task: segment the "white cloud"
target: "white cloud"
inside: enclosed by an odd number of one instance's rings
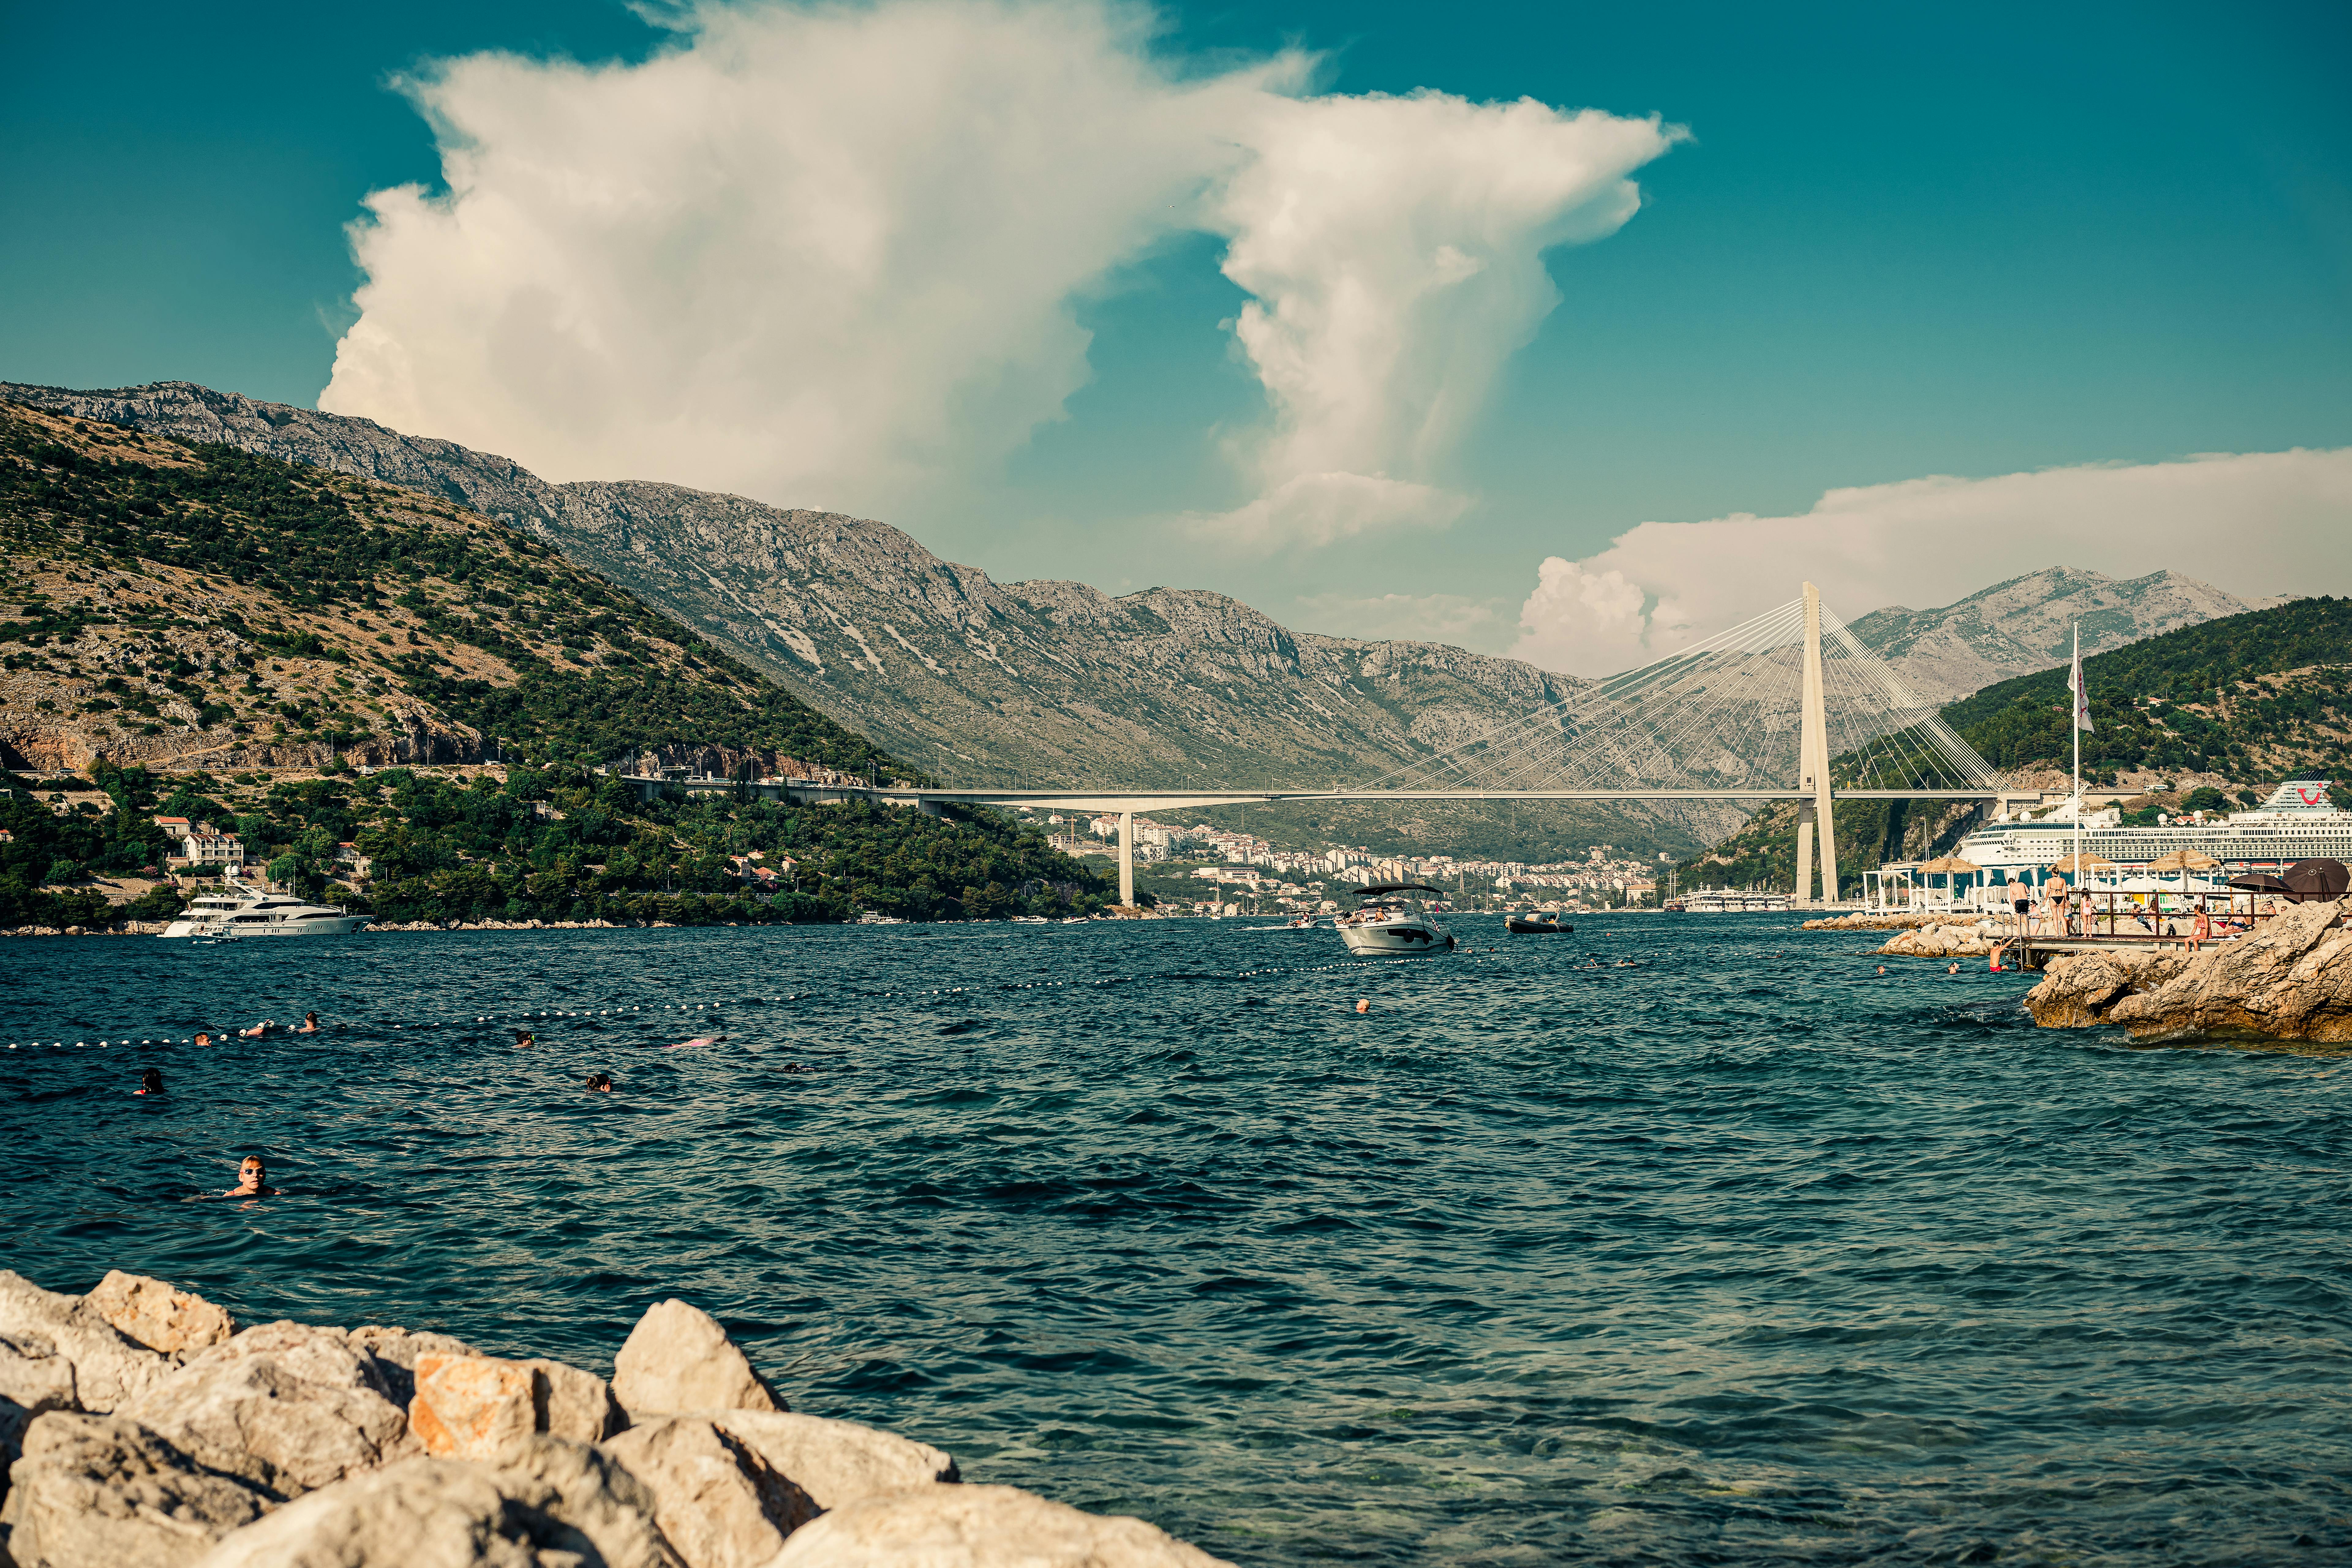
[[[1559,299],[1540,258],[1546,249],[1613,234],[1640,206],[1630,173],[1664,153],[1679,133],[1654,120],[1628,120],[1592,110],[1567,114],[1532,100],[1485,105],[1427,89],[1406,97],[1260,98],[1244,136],[1252,156],[1212,201],[1210,225],[1232,238],[1222,270],[1254,296],[1233,326],[1240,347],[1258,373],[1274,411],[1274,426],[1236,444],[1261,482],[1261,499],[1219,520],[1208,531],[1274,546],[1317,543],[1396,525],[1444,526],[1469,504],[1427,487],[1482,405],[1502,361],[1528,340]],[[1303,509],[1282,499],[1309,486],[1316,503]],[[1417,486],[1421,499],[1401,506],[1399,486]]]
[[[446,195],[410,186],[374,193],[352,240],[366,279],[320,406],[509,455],[551,478],[662,478],[791,504],[885,512],[982,480],[1086,380],[1087,341],[1071,302],[1116,267],[1176,230],[1205,229],[1228,237],[1227,274],[1255,296],[1234,331],[1268,391],[1272,426],[1236,444],[1260,500],[1203,527],[1229,542],[1328,543],[1380,527],[1444,526],[1467,502],[1435,489],[1434,468],[1476,409],[1498,365],[1556,302],[1540,251],[1613,231],[1639,205],[1627,175],[1672,140],[1656,122],[1444,97],[1296,98],[1311,61],[1295,55],[1223,73],[1184,76],[1149,53],[1150,14],[1108,0],[888,0],[863,6],[710,0],[678,13],[677,44],[639,65],[590,66],[488,53],[452,61],[410,86],[441,141]]]
[[[1050,418],[1086,377],[1087,335],[1071,315],[1071,297],[1192,212],[1203,183],[1240,159],[1226,132],[1301,68],[1295,58],[1188,83],[1172,79],[1145,55],[1144,15],[1087,0],[889,0],[872,7],[709,5],[686,14],[678,45],[639,65],[593,67],[489,54],[457,59],[411,89],[442,138],[446,196],[408,186],[374,194],[352,242],[367,279],[320,406],[505,453],[553,478],[661,478],[800,505],[882,510],[985,467]]]
[[[1937,606],[2008,578],[2059,564],[2128,578],[2168,568],[2243,595],[2341,592],[2352,587],[2352,449],[2204,455],[2167,463],[2071,467],[1979,479],[1940,477],[1828,491],[1808,513],[1784,517],[1732,516],[1696,523],[1643,522],[1582,562],[1548,557],[1522,609],[1515,656],[1561,672],[1600,676],[1647,662],[1795,596],[1802,581],[1814,581],[1830,607],[1850,620],[1890,604]]]

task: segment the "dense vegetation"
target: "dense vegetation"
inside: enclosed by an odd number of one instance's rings
[[[1039,829],[989,812],[933,818],[916,811],[862,805],[799,807],[704,795],[645,803],[617,778],[554,766],[477,775],[468,784],[407,769],[274,782],[251,774],[227,781],[201,773],[162,778],[142,768],[99,770],[111,808],[58,816],[36,797],[34,783],[10,775],[0,820],[16,837],[0,847],[0,924],[86,924],[164,917],[180,906],[169,889],[110,912],[100,893],[64,886],[85,870],[123,873],[157,863],[166,848],[153,815],[181,816],[234,829],[273,881],[310,897],[347,903],[388,921],[601,920],[684,923],[839,921],[865,909],[919,920],[1095,913],[1113,897],[1101,876],[1048,848]],[[371,858],[373,880],[359,892],[340,881],[339,844]],[[778,873],[772,887],[747,884],[746,871],[763,866]]]
[[[2095,729],[2082,737],[2085,780],[2111,784],[2120,771],[2146,769],[2220,773],[2246,782],[2311,769],[2339,773],[2352,767],[2352,599],[2322,596],[2212,621],[2139,641],[2084,661]],[[1944,718],[1999,769],[2072,766],[2065,668],[2057,668],[1995,684],[1944,710]]]
[[[531,537],[431,497],[215,446],[194,447],[0,405],[0,543],[19,569],[47,562],[77,588],[22,592],[17,619],[0,620],[0,646],[17,644],[7,667],[26,669],[65,657],[93,629],[113,632],[107,645],[200,624],[226,627],[253,650],[234,668],[180,657],[149,660],[137,684],[81,706],[90,718],[122,709],[156,720],[155,697],[178,698],[200,710],[198,728],[232,723],[239,733],[348,746],[393,730],[383,696],[409,697],[449,727],[478,731],[485,753],[542,760],[600,761],[633,748],[725,747],[774,752],[856,773],[906,773],[876,748],[737,660]],[[197,574],[214,604],[199,614],[155,565]],[[264,679],[302,660],[326,679]]]

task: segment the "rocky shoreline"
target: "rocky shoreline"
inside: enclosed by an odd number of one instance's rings
[[[2136,1040],[2153,1042],[2196,1038],[2237,1038],[2326,1043],[2352,1043],[2352,931],[2342,924],[2351,899],[2294,904],[2252,934],[2208,945],[2196,954],[2117,951],[2052,959],[2044,978],[2026,994],[2025,1005],[2040,1027],[2074,1027],[2113,1025],[2127,1027]]]
[[[1087,1513],[1011,1487],[962,1483],[953,1458],[934,1447],[871,1427],[793,1413],[712,1318],[675,1299],[648,1309],[618,1352],[612,1381],[550,1359],[490,1356],[447,1334],[374,1325],[348,1330],[280,1321],[240,1329],[223,1309],[159,1280],[112,1271],[85,1296],[56,1293],[0,1269],[0,1568],[1230,1568],[1140,1520]]]

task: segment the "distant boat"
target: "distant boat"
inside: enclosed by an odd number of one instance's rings
[[[308,936],[348,934],[364,928],[373,916],[309,903],[290,896],[268,893],[230,878],[228,883],[236,892],[196,899],[159,934],[163,938],[236,939],[260,936]]]
[[[1425,954],[1454,950],[1457,941],[1435,916],[1400,895],[1416,893],[1442,894],[1442,890],[1423,884],[1383,884],[1357,889],[1360,908],[1339,918],[1337,927],[1349,951],[1359,955]]]
[[[904,918],[889,916],[877,911],[868,910],[860,913],[856,923],[861,925],[894,925],[908,923]]]
[[[1513,913],[1507,918],[1507,931],[1518,934],[1565,934],[1574,931],[1573,924],[1560,921],[1557,914],[1546,911]]]
[[[1791,907],[1790,894],[1708,889],[1695,891],[1668,900],[1664,906],[1665,911],[1714,914],[1738,912],[1784,912]]]

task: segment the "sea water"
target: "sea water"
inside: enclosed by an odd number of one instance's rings
[[[602,1370],[645,1307],[677,1295],[719,1315],[796,1409],[904,1431],[953,1452],[966,1477],[1150,1520],[1239,1563],[2315,1563],[2351,1552],[2352,1061],[2287,1050],[2135,1048],[2116,1031],[2036,1031],[2020,1007],[2021,977],[1873,957],[1868,935],[1799,931],[1794,917],[1614,916],[1538,938],[1465,917],[1465,952],[1436,959],[1350,961],[1333,936],[1250,921],[383,934],[207,945],[139,939],[0,942],[0,1127],[5,1264],[53,1289],[86,1290],[108,1267],[168,1278],[252,1321],[397,1322]],[[317,1010],[322,1035],[150,1046]],[[267,1155],[280,1198],[221,1200],[246,1152]],[[131,1093],[151,1065],[168,1092]]]

